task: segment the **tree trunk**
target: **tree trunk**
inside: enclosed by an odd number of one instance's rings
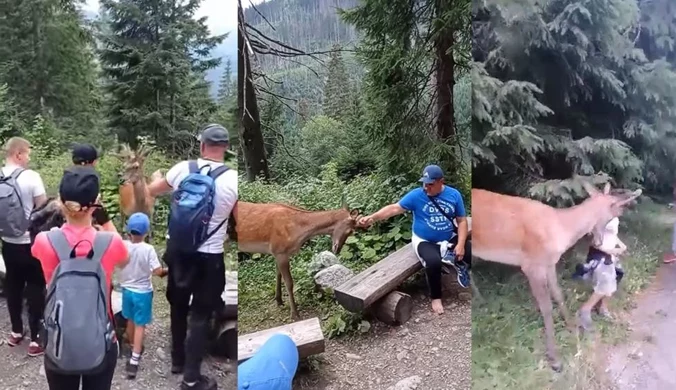
[[[438,32],[435,44],[437,67],[436,71],[437,107],[436,133],[440,140],[445,141],[455,135],[454,110],[453,102],[454,74],[454,68],[455,64],[453,56],[452,48],[454,41],[454,32],[450,27]],[[447,9],[451,6],[450,0],[436,0],[437,18]]]
[[[244,31],[243,10],[239,0],[238,8],[239,18],[238,41],[238,115],[240,146],[242,150],[243,158],[248,181],[253,181],[260,175],[267,180],[270,176],[260,121],[260,117],[251,69],[249,53],[245,45],[245,41],[242,31]]]

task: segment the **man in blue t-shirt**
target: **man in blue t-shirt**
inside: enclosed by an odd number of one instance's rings
[[[408,211],[413,212],[413,225],[412,244],[419,259],[425,268],[432,301],[432,308],[435,313],[443,314],[443,306],[441,300],[441,281],[442,267],[444,263],[451,265],[456,269],[458,276],[458,281],[463,287],[467,287],[469,283],[469,275],[468,271],[471,263],[471,244],[467,241],[468,227],[463,199],[459,191],[444,184],[443,171],[438,165],[428,165],[423,172],[423,176],[419,181],[423,183],[422,188],[416,188],[408,193],[397,203],[389,205],[370,215],[359,220],[359,227],[369,227],[375,222],[385,220]],[[457,222],[457,231],[453,221]]]

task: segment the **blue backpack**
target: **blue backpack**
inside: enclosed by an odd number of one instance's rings
[[[172,195],[168,225],[168,233],[172,243],[183,252],[194,252],[216,232],[220,229],[227,220],[227,218],[212,231],[208,232],[209,224],[215,208],[214,201],[216,192],[215,187],[215,179],[229,169],[226,165],[213,169],[208,165],[198,168],[197,161],[189,161],[189,174],[179,185]],[[208,168],[207,173],[203,173],[204,167]]]

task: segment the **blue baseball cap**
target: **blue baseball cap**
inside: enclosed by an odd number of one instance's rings
[[[142,235],[147,234],[150,229],[150,222],[148,217],[146,214],[138,212],[131,215],[127,221],[126,232],[136,235]]]
[[[429,165],[424,168],[422,178],[418,181],[425,184],[429,184],[435,181],[443,178],[443,171],[439,166],[435,165]]]
[[[281,334],[276,334],[269,338],[251,358],[238,366],[238,390],[292,390],[292,382],[298,366],[299,357],[297,347],[294,342],[288,335]]]

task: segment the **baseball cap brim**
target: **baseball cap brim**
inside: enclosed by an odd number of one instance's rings
[[[425,184],[430,184],[435,182],[437,180],[428,177],[424,177],[420,179],[419,178],[419,182],[421,182]]]

